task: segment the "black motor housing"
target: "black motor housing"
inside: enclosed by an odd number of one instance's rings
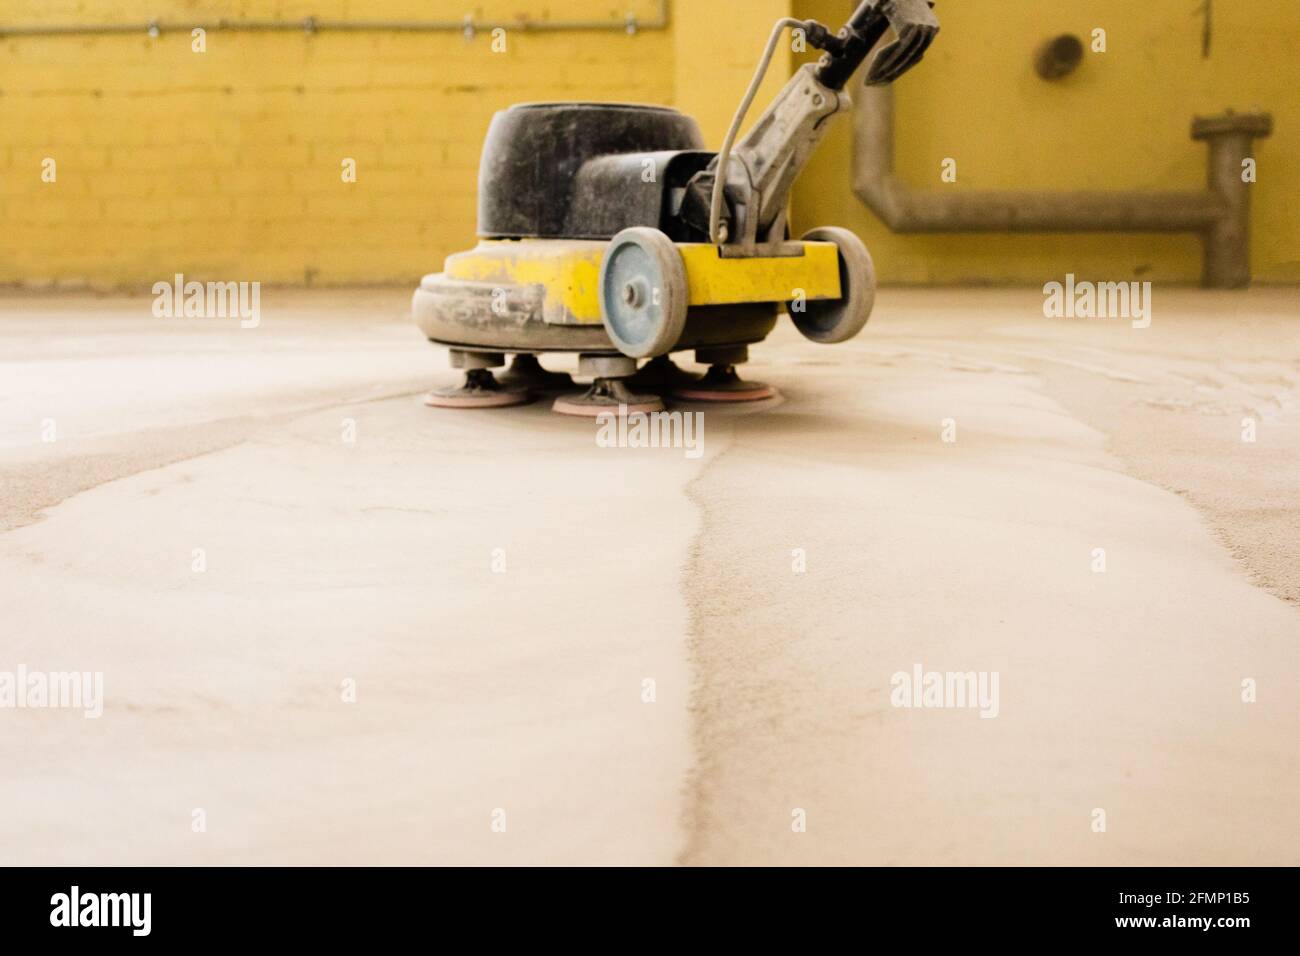
[[[686,239],[673,217],[687,181],[712,160],[714,154],[703,150],[703,139],[696,120],[674,109],[659,106],[576,102],[523,104],[496,113],[490,125],[480,162],[478,204],[478,235],[484,238],[541,238],[608,239],[624,228],[643,225],[662,229],[676,240]]]

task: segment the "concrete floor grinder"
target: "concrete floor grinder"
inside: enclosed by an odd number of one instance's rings
[[[577,415],[660,410],[663,395],[694,401],[753,401],[775,394],[769,386],[740,379],[735,367],[748,359],[748,346],[763,341],[784,309],[807,339],[824,343],[844,342],[861,331],[873,307],[876,281],[871,257],[859,237],[841,228],[822,226],[791,242],[787,219],[790,190],[833,118],[851,108],[844,86],[892,28],[895,37],[877,52],[866,74],[867,85],[890,83],[919,62],[940,28],[927,0],[864,0],[838,33],[813,20],[782,18],[776,25],[719,153],[706,151],[697,122],[674,109],[659,106],[580,102],[519,104],[494,115],[483,148],[479,177],[477,248],[448,257],[443,272],[425,277],[412,300],[415,323],[430,341],[449,347],[453,367],[467,373],[463,386],[430,392],[426,403],[441,407],[495,407],[524,403],[540,392],[574,389],[570,376],[544,370],[537,356],[556,352],[579,353],[579,373],[594,379],[586,393],[558,396],[554,410]],[[737,142],[738,132],[786,28],[797,30],[822,57],[798,69],[751,130]],[[669,355],[689,349],[709,369],[701,378],[678,368]],[[510,354],[514,363],[499,379],[491,370],[504,366]]]

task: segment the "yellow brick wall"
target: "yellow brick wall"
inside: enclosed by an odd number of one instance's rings
[[[212,33],[206,36],[206,53],[192,53],[190,35],[0,38],[0,283],[144,287],[171,274],[284,283],[410,282],[473,240],[477,164],[481,139],[493,112],[519,100],[592,99],[672,103],[675,89],[673,35],[668,32],[506,33],[506,52],[495,53],[487,32],[468,41],[457,33]],[[5,0],[0,9],[2,25],[96,22],[203,22],[222,18],[459,19],[471,8],[480,20],[512,19],[521,5],[511,0],[467,4],[442,0],[315,0],[304,2]],[[538,20],[655,18],[659,0],[552,0],[532,7]],[[356,159],[357,183],[342,183],[341,161]],[[42,160],[56,160],[56,183],[41,182]]]
[[[0,39],[0,284],[141,287],[172,274],[281,283],[409,283],[473,240],[476,172],[481,139],[493,111],[518,101],[573,98],[671,103],[700,118],[710,145],[716,148],[774,19],[790,10],[791,0],[670,0],[672,29],[637,33],[508,33],[505,53],[492,53],[490,35],[391,33],[209,33],[206,53],[192,53],[189,34]],[[1192,113],[1260,107],[1274,111],[1278,130],[1259,146],[1260,180],[1255,190],[1254,272],[1265,281],[1300,280],[1300,163],[1300,5],[1288,0],[1215,1],[1212,56],[1201,58],[1199,0],[1083,0],[1075,5],[1049,0],[939,0],[945,31],[923,66],[898,87],[898,169],[911,184],[937,187],[940,160],[958,158],[959,182],[949,188],[1197,188],[1205,178],[1204,148],[1187,136]],[[850,123],[835,128],[796,189],[795,226],[842,223],[868,239],[884,282],[1032,281],[1064,271],[1194,281],[1200,272],[1199,242],[1191,236],[897,236],[880,225],[849,190]],[[537,19],[652,19],[656,0],[3,0],[0,25],[250,19],[451,19],[510,20],[526,9]],[[1058,31],[1086,34],[1095,24],[1108,28],[1110,47],[1063,84],[1044,84],[1029,68],[1036,43]],[[797,0],[795,12],[839,24],[853,5],[851,0]],[[785,49],[752,116],[791,68]],[[340,162],[357,160],[358,182],[342,183]],[[45,157],[57,162],[57,182],[40,181]]]

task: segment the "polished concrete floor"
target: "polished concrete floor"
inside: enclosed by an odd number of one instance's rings
[[[554,416],[543,403],[493,411],[431,411],[419,396],[455,376],[406,321],[406,291],[264,291],[256,329],[226,319],[155,319],[149,298],[15,295],[0,299],[0,671],[102,672],[103,716],[36,707],[0,709],[0,863],[1300,863],[1300,392],[1300,314],[1294,289],[1231,294],[1157,290],[1149,329],[1116,319],[1045,319],[1039,290],[885,290],[868,330],[846,346],[813,346],[783,324],[745,371],[779,387],[783,398],[747,408],[705,408],[699,457],[679,448],[602,447],[596,423]],[[996,707],[898,707],[898,677],[916,670],[996,679]]]

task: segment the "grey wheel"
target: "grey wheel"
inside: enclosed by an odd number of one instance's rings
[[[856,336],[866,324],[873,308],[876,288],[876,276],[873,261],[866,247],[858,236],[850,231],[839,227],[820,227],[802,236],[803,241],[818,241],[833,242],[838,250],[841,296],[838,300],[809,300],[788,305],[789,313],[796,326],[805,337],[815,342],[830,344],[844,342]]]
[[[599,291],[603,324],[615,346],[625,355],[635,358],[647,358],[666,354],[679,340],[685,326],[688,308],[688,287],[684,263],[672,240],[658,229],[635,227],[621,231],[611,240],[600,269]]]

